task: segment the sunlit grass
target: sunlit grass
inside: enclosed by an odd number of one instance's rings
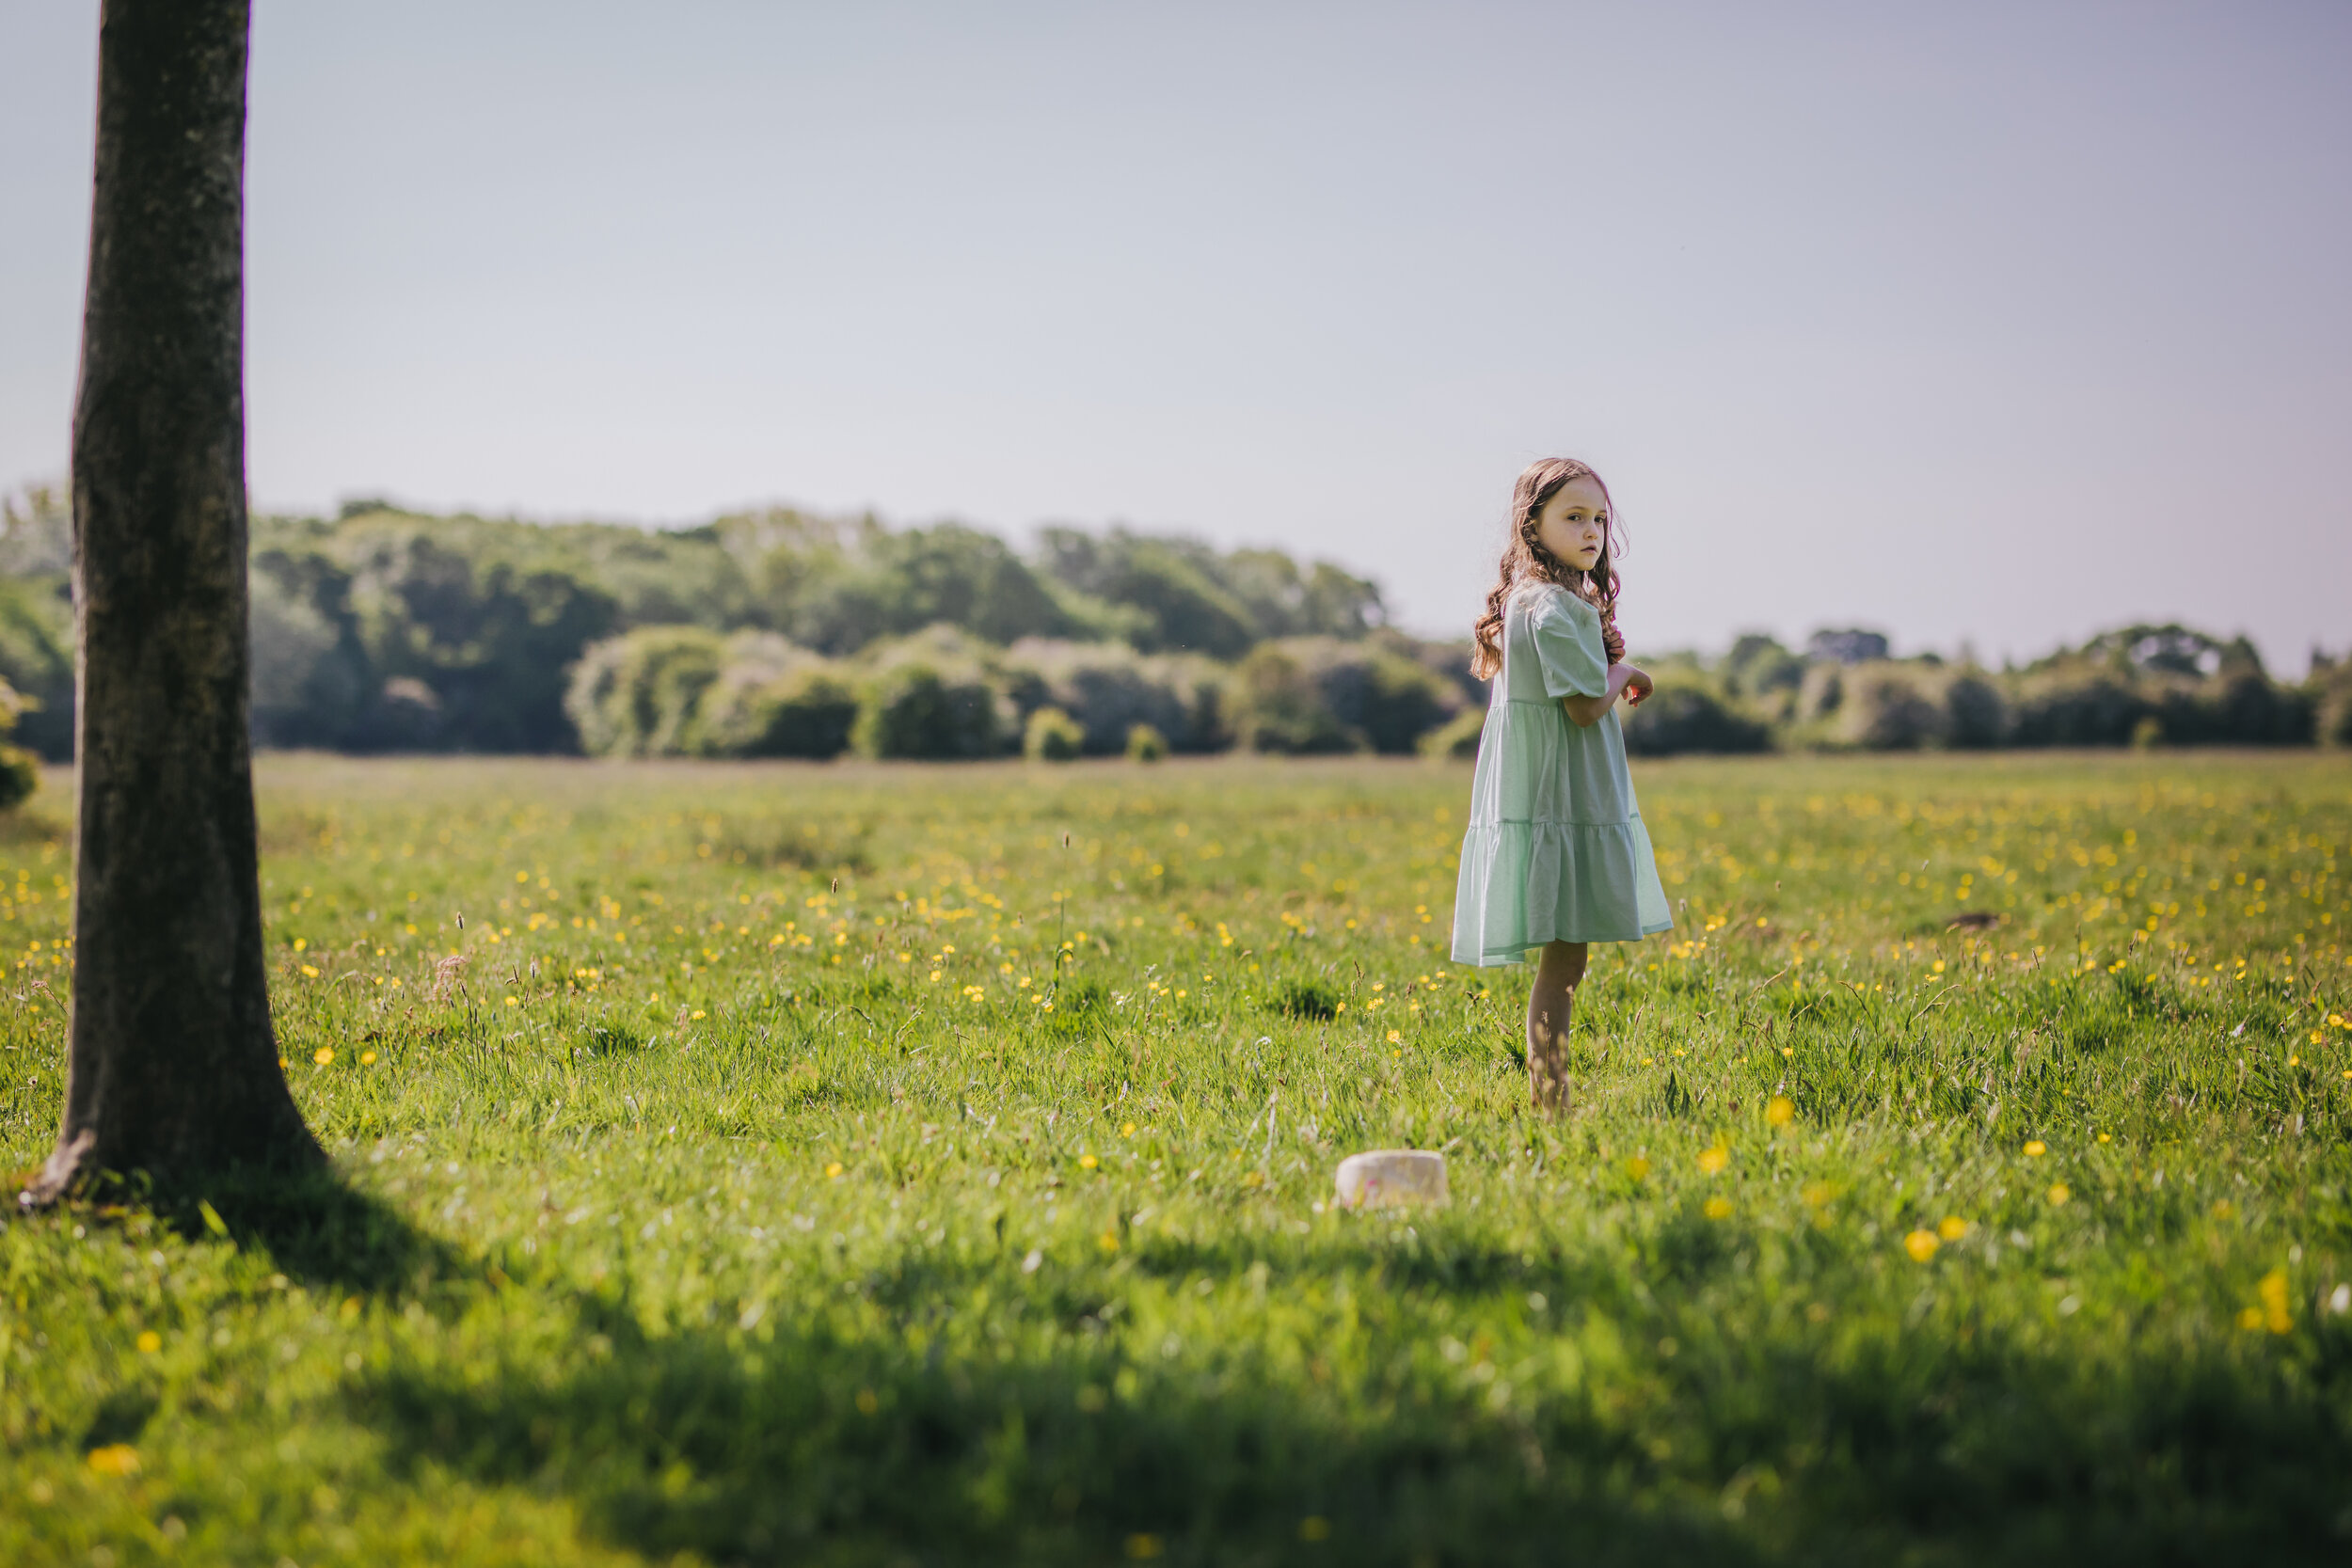
[[[213,1210],[67,1212],[0,1233],[0,1558],[527,1560],[1557,1561],[1563,1555],[1828,1560],[2175,1557],[2265,1546],[2292,1558],[2339,1548],[2346,1504],[2352,968],[2344,950],[2352,771],[2328,757],[2037,758],[1649,764],[1637,778],[1679,928],[1636,948],[1599,951],[1579,1006],[1573,1116],[1535,1121],[1515,1055],[1525,974],[1454,967],[1444,957],[1467,771],[1375,764],[859,769],[270,760],[262,777],[269,934],[287,1070],[353,1196],[226,1192]],[[66,894],[54,788],[0,845],[0,938],[11,955],[0,1138],[14,1168],[40,1160],[58,1115]],[[1453,1207],[1385,1217],[1327,1212],[1332,1166],[1356,1148],[1410,1144],[1448,1154]]]

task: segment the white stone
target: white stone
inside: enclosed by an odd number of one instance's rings
[[[1449,1196],[1445,1162],[1439,1153],[1417,1150],[1375,1150],[1350,1156],[1339,1164],[1336,1182],[1338,1201],[1348,1208],[1447,1203]]]

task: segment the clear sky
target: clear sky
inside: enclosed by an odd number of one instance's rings
[[[987,4],[259,0],[247,160],[250,483],[276,510],[385,493],[422,506],[683,522],[770,499],[918,521],[953,515],[1020,537],[1041,521],[1123,522],[1333,557],[1379,578],[1407,626],[1456,634],[1491,579],[1511,476],[1534,455],[1584,455],[1609,478],[1632,537],[1625,622],[1637,649],[1860,622],[1918,647],[2027,657],[2123,620],[2168,617],[2252,637],[2286,673],[2352,631],[2352,7],[2328,0],[1801,4]],[[58,475],[66,457],[87,236],[97,9],[94,0],[0,0],[0,485]]]

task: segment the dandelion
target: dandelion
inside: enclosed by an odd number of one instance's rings
[[[1922,1228],[1913,1230],[1903,1238],[1903,1247],[1915,1261],[1924,1264],[1932,1259],[1942,1245],[1941,1240],[1934,1232]]]
[[[321,1046],[314,1051],[312,1060],[319,1066],[326,1066],[333,1061],[335,1053],[332,1048],[327,1046]]]
[[[1702,1206],[1702,1212],[1709,1221],[1719,1221],[1729,1217],[1733,1211],[1733,1205],[1729,1199],[1720,1196],[1708,1198]]]
[[[1695,1160],[1700,1170],[1710,1177],[1718,1174],[1726,1167],[1730,1158],[1728,1149],[1719,1142],[1699,1152]]]
[[[1300,1522],[1299,1540],[1306,1542],[1320,1542],[1328,1538],[1331,1528],[1328,1520],[1320,1516],[1309,1516]]]
[[[2028,1158],[2040,1158],[2047,1153],[2046,1145],[2040,1139],[2026,1141],[2023,1148],[2023,1151]]]
[[[1137,1129],[1137,1124],[1132,1121],[1127,1121],[1121,1125],[1120,1132],[1121,1137],[1132,1137]]]
[[[703,1009],[694,1009],[690,1014],[690,1021],[702,1021],[707,1015]]]
[[[2056,1183],[2049,1188],[2046,1195],[2047,1200],[2054,1207],[2066,1205],[2071,1199],[2071,1191],[2065,1183]]]
[[[1091,1169],[1096,1168],[1098,1162],[1097,1157],[1090,1153],[1081,1155],[1078,1164],[1082,1169]]]
[[[1104,1253],[1115,1253],[1120,1250],[1120,1243],[1116,1233],[1106,1230],[1098,1240],[1098,1244]]]
[[[87,1464],[94,1473],[106,1476],[126,1477],[140,1473],[141,1465],[137,1451],[130,1444],[117,1443],[94,1449],[87,1455]]]
[[[1937,1232],[1941,1240],[1947,1242],[1957,1242],[1965,1236],[1970,1227],[1969,1222],[1956,1216],[1946,1216],[1937,1227]]]
[[[825,1175],[830,1180],[838,1180],[844,1172],[844,1166],[838,1162],[831,1162],[825,1167]]]
[[[1638,1181],[1645,1179],[1651,1168],[1650,1162],[1645,1157],[1636,1155],[1626,1162],[1626,1170],[1632,1180]]]
[[[1401,1031],[1394,1029],[1387,1031],[1386,1039],[1388,1043],[1396,1044],[1401,1043]]]
[[[2283,1335],[2291,1331],[2294,1322],[2288,1311],[2288,1282],[2284,1270],[2273,1270],[2263,1277],[2257,1286],[2262,1304],[2263,1326],[2275,1335]]]
[[[158,1353],[162,1347],[161,1336],[153,1330],[142,1331],[137,1337],[135,1343],[139,1353],[143,1354],[153,1354]]]
[[[1766,1109],[1766,1119],[1769,1125],[1775,1128],[1786,1126],[1792,1119],[1794,1113],[1793,1101],[1784,1096],[1775,1096],[1770,1101]]]
[[[377,1054],[373,1050],[363,1051],[359,1058],[360,1066],[372,1066],[377,1060]]]

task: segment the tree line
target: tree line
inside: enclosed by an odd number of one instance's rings
[[[1048,757],[1171,752],[1473,752],[1486,693],[1467,673],[1468,644],[1413,639],[1391,627],[1377,585],[1333,563],[1121,530],[1044,529],[1028,551],[959,523],[906,528],[771,507],[678,531],[418,514],[377,501],[352,501],[336,516],[255,516],[250,534],[252,728],[259,745],[352,752],[581,752],[608,756],[979,758],[1024,751]],[[2126,627],[2015,670],[1929,656],[1896,660],[1882,633],[1827,629],[1798,649],[1750,634],[1721,654],[1650,657],[1660,695],[1626,720],[1629,747],[1644,754],[1770,750],[2352,743],[2352,666],[2320,660],[2306,682],[2274,680],[2250,644],[2175,626]],[[24,702],[16,738],[50,759],[71,752],[73,705],[69,523],[61,494],[33,485],[0,509],[0,675]]]

